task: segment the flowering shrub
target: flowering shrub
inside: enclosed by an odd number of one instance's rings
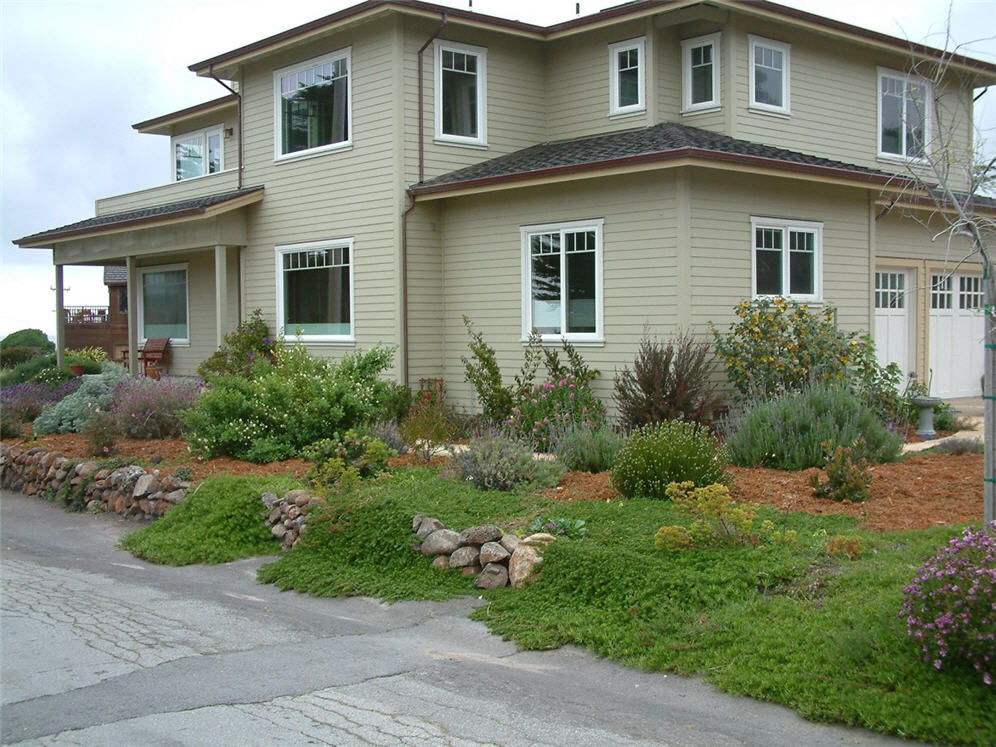
[[[996,661],[996,530],[996,521],[981,529],[967,528],[921,566],[911,584],[904,588],[904,600],[900,616],[906,619],[908,634],[919,642],[925,661],[940,670],[946,661],[962,661],[980,673],[986,685],[992,685]]]
[[[550,449],[568,470],[598,473],[612,469],[615,459],[626,441],[608,425],[597,426],[569,422],[551,429]]]
[[[563,472],[563,466],[556,462],[535,460],[528,444],[497,433],[490,433],[471,440],[467,448],[454,453],[454,460],[461,469],[466,479],[482,490],[495,490],[508,491],[521,484],[531,483],[539,487],[551,487],[556,485]]]
[[[556,430],[568,424],[600,427],[605,421],[605,407],[591,391],[588,385],[580,384],[571,376],[557,380],[548,381],[537,385],[513,408],[507,424],[511,432],[529,441],[536,451],[549,451],[551,443],[551,437]]]
[[[362,434],[354,429],[350,429],[340,436],[328,439],[322,439],[306,447],[301,453],[304,458],[315,462],[315,468],[320,468],[323,463],[331,459],[338,459],[347,467],[354,467],[359,477],[371,477],[387,468],[387,460],[393,454],[386,444],[378,438]],[[312,480],[317,469],[313,469],[308,476]]]
[[[830,441],[823,442],[823,446],[826,462],[823,471],[827,479],[824,483],[817,474],[811,476],[810,482],[817,497],[841,501],[862,502],[870,497],[869,489],[872,481],[872,474],[867,460],[862,457],[855,457],[855,452],[861,453],[864,449],[863,439],[859,437],[852,448],[839,445],[834,448]]]
[[[582,519],[568,519],[561,517],[537,517],[529,528],[530,533],[546,533],[558,537],[572,539],[581,538],[587,535],[586,521]]]
[[[82,381],[77,390],[65,397],[57,403],[47,406],[35,420],[34,431],[36,435],[44,435],[52,433],[81,433],[91,418],[110,404],[114,389],[127,375],[125,369],[114,364],[104,363],[102,373],[80,377]]]
[[[700,425],[683,421],[667,421],[642,427],[634,432],[616,459],[612,474],[612,485],[626,497],[638,496],[656,499],[668,499],[667,488],[672,483],[688,482],[699,487],[728,481],[726,457],[716,438]]]
[[[655,535],[655,546],[670,551],[721,546],[756,545],[766,542],[792,545],[796,542],[797,534],[794,530],[782,531],[776,529],[771,521],[766,520],[757,525],[756,521],[759,504],[749,502],[735,503],[727,486],[719,483],[697,488],[691,481],[669,484],[665,491],[666,495],[676,505],[691,515],[694,519],[690,526],[676,525],[663,525]]]
[[[199,396],[202,385],[199,380],[190,378],[166,377],[158,380],[144,377],[128,377],[120,382],[115,389],[110,410],[114,414],[120,434],[131,438],[146,439],[177,438],[181,435],[183,425],[181,415],[182,410],[194,407]]]
[[[866,408],[857,396],[845,388],[825,388],[819,387],[796,393],[787,393],[751,408],[726,440],[726,448],[732,462],[740,466],[765,466],[789,470],[799,470],[811,467],[823,467],[826,458],[823,444],[829,441],[833,448],[839,445],[854,446],[853,459],[867,459],[874,463],[891,462],[900,458],[902,440],[887,430],[873,412]]]
[[[276,351],[282,344],[280,340],[271,337],[268,325],[262,315],[261,309],[256,308],[235,330],[225,335],[223,346],[210,357],[201,363],[198,369],[199,376],[206,377],[211,374],[231,374],[249,376],[256,362],[265,359],[273,362],[276,358]]]
[[[311,358],[302,346],[276,349],[274,364],[261,362],[250,378],[232,374],[207,377],[211,387],[199,400],[196,407],[185,411],[182,416],[188,431],[186,439],[193,452],[209,457],[223,455],[259,462],[280,460],[296,455],[306,445],[374,419],[378,416],[386,384],[378,375],[390,365],[393,355],[390,349],[376,347],[365,353],[358,352],[335,362]]]
[[[115,450],[115,443],[121,432],[117,419],[109,409],[103,409],[94,413],[80,432],[86,436],[90,455],[97,457],[111,457]]]
[[[102,347],[95,346],[91,347],[86,347],[75,349],[66,349],[65,354],[66,360],[75,363],[83,363],[87,361],[99,364],[107,361],[108,357],[106,352]]]

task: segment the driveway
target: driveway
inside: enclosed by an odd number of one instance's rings
[[[718,745],[743,744],[786,745],[900,744],[869,732],[806,722],[786,708],[721,693],[699,680],[639,671],[601,660],[577,648],[521,653],[466,616],[479,599],[386,605],[369,598],[317,599],[256,584],[255,571],[264,558],[217,566],[161,567],[140,561],[114,547],[136,524],[114,516],[69,514],[38,499],[0,491],[0,540],[2,547],[0,686],[2,744],[89,745],[264,745],[276,744],[601,745],[624,744]]]

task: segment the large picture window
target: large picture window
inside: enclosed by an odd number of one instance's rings
[[[712,34],[682,41],[682,78],[683,98],[682,113],[691,113],[715,109],[720,106],[719,73],[720,34]]]
[[[640,38],[609,45],[610,63],[610,115],[615,115],[641,112],[646,109],[645,98],[645,77],[644,72],[645,40]]]
[[[194,132],[172,137],[172,144],[174,181],[178,181],[220,172],[224,169],[222,130],[221,125]]]
[[[275,72],[276,153],[278,157],[318,150],[345,147],[351,143],[350,118],[350,50],[348,49]]]
[[[752,263],[753,273],[752,292],[755,297],[778,296],[807,301],[819,300],[821,295],[820,284],[822,229],[822,223],[817,223],[752,217],[751,221],[752,239]]]
[[[288,336],[300,336],[303,341],[352,341],[353,334],[352,239],[291,245],[277,247],[278,309],[278,330]]]
[[[929,125],[928,107],[930,88],[928,82],[902,74],[879,70],[879,143],[880,155],[915,159],[924,157]]]
[[[152,338],[170,338],[173,344],[189,344],[188,273],[187,265],[183,264],[145,268],[140,268],[139,321],[142,341]]]
[[[749,86],[750,108],[762,112],[785,114],[790,113],[790,45],[784,43],[752,36],[749,40],[750,50],[750,71]]]
[[[435,120],[436,138],[445,141],[477,145],[486,145],[486,49],[467,45],[437,41],[435,45]]]
[[[602,220],[526,227],[522,228],[523,259],[524,337],[534,330],[548,340],[602,341]]]

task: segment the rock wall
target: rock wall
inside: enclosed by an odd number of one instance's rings
[[[110,470],[94,460],[72,460],[59,453],[38,447],[26,449],[17,446],[0,443],[0,487],[61,502],[65,504],[87,509],[114,512],[123,516],[150,519],[158,518],[186,497],[191,483],[161,474],[159,469],[147,470],[134,464]]]
[[[312,495],[305,489],[295,489],[287,492],[282,498],[271,492],[262,494],[262,501],[267,511],[265,522],[274,537],[281,541],[284,551],[293,548],[307,529],[307,512],[310,507],[326,503],[324,499]]]

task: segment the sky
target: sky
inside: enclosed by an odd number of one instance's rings
[[[23,327],[38,327],[54,337],[54,271],[49,250],[16,248],[10,240],[94,216],[94,200],[170,182],[169,137],[137,134],[130,125],[227,94],[216,82],[196,77],[186,66],[355,4],[352,0],[0,0],[0,337]],[[942,0],[783,0],[783,4],[931,46],[945,46],[947,4]],[[996,63],[996,0],[953,0],[951,37],[962,53]],[[575,0],[473,0],[473,11],[546,25],[570,19],[575,16]],[[69,268],[65,270],[66,305],[106,305],[107,297],[99,268]],[[976,103],[976,119],[983,136],[996,142],[996,86]],[[581,13],[587,14],[616,3],[612,0],[581,0]],[[437,0],[440,5],[468,8],[468,0]]]

